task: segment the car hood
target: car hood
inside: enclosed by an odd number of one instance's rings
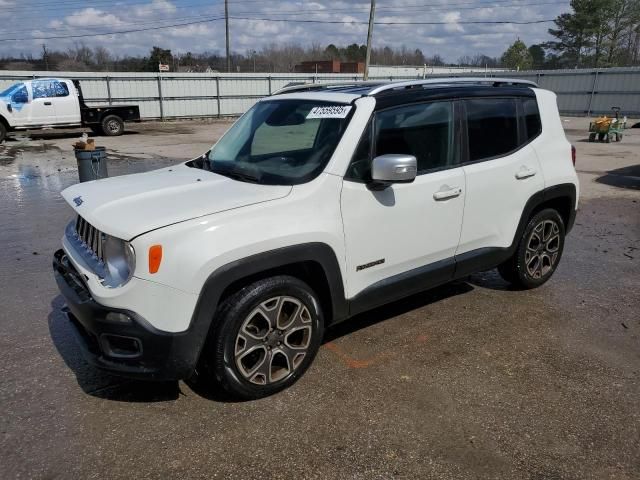
[[[176,166],[143,173],[120,176],[73,185],[62,192],[62,196],[83,218],[100,231],[122,239],[129,240],[141,234],[172,224],[211,214],[285,197],[291,192],[292,186],[272,186],[242,182],[213,173],[181,164]]]

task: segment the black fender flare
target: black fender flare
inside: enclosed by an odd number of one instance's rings
[[[314,262],[321,267],[325,275],[331,302],[331,312],[327,312],[331,323],[345,319],[348,315],[348,306],[345,296],[341,270],[334,250],[328,244],[315,242],[288,246],[257,254],[240,259],[220,267],[210,274],[204,284],[199,296],[187,334],[193,339],[192,348],[197,351],[192,352],[198,358],[211,326],[215,320],[215,313],[225,290],[230,286],[239,281],[273,269],[284,268],[305,262]]]
[[[102,122],[107,116],[111,116],[112,115],[117,117],[121,119],[120,120],[124,122],[124,120],[122,116],[117,110],[108,108],[103,110],[102,109],[99,119],[98,123],[102,123]]]
[[[570,209],[565,228],[566,234],[570,231],[575,220],[576,210],[576,186],[571,183],[563,183],[546,188],[535,193],[529,198],[524,207],[517,227],[511,245],[505,248],[499,247],[486,247],[456,255],[456,265],[454,278],[461,278],[488,269],[494,268],[510,258],[515,252],[519,241],[533,213],[542,205],[552,200],[561,198],[570,200]]]
[[[568,223],[564,226],[567,234],[572,228],[575,220],[576,206],[576,186],[572,183],[564,183],[551,186],[544,189],[531,196],[525,205],[524,209],[513,240],[510,250],[514,250],[528,222],[536,208],[545,203],[551,200],[559,198],[568,198],[570,201],[570,209]]]

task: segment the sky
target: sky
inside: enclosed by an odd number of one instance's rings
[[[225,52],[224,0],[0,0],[0,55],[25,54],[41,55],[43,42],[51,50],[64,50],[82,42],[89,47],[104,46],[117,56],[147,54],[153,45],[171,49],[174,53],[199,52]],[[373,33],[373,47],[388,45],[395,47],[420,48],[426,56],[438,54],[451,63],[461,56],[480,53],[490,56],[498,56],[519,37],[528,45],[549,40],[548,29],[553,23],[519,24],[472,24],[464,22],[507,21],[526,22],[553,19],[562,12],[569,11],[569,1],[533,0],[377,0],[376,5],[376,23]],[[229,0],[231,50],[235,52],[246,53],[270,44],[323,45],[366,44],[370,1]],[[407,22],[434,22],[438,25],[408,25]],[[139,32],[121,33],[137,29],[147,29]],[[182,23],[179,27],[157,28]],[[115,34],[97,35],[109,32],[120,32]]]

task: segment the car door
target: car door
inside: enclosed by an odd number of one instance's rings
[[[73,94],[75,87],[71,81],[65,80],[53,80],[52,85],[51,92],[54,96],[52,100],[55,112],[56,122],[62,124],[69,124],[80,123],[80,107],[77,95]]]
[[[57,123],[55,108],[55,97],[56,99],[54,80],[50,79],[43,79],[31,81],[32,97],[31,116],[30,125],[52,125]]]
[[[456,256],[458,260],[470,258],[475,255],[487,254],[510,246],[512,242],[525,205],[531,196],[544,188],[544,180],[536,153],[529,140],[521,113],[521,100],[516,98],[481,98],[464,100],[469,159],[464,166],[466,181],[466,196],[462,232]]]
[[[12,127],[17,127],[25,126],[29,124],[31,116],[31,104],[29,96],[29,92],[26,84],[21,83],[16,85],[10,90],[2,98],[6,104],[8,117],[7,119]]]
[[[343,182],[341,205],[347,257],[347,289],[349,298],[361,298],[366,305],[356,306],[356,312],[407,295],[425,287],[429,283],[440,283],[449,279],[453,272],[453,259],[460,235],[464,202],[464,171],[457,163],[456,134],[454,115],[454,101],[439,101],[397,107],[377,112],[359,144]],[[375,156],[384,154],[409,154],[417,157],[418,175],[412,183],[394,184],[381,191],[369,190],[371,160]]]

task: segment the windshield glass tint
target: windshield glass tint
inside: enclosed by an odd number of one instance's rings
[[[23,85],[23,83],[20,83],[12,85],[5,90],[1,92],[0,93],[0,97],[8,96],[12,94],[14,90],[16,90]]]
[[[223,137],[208,154],[209,170],[240,180],[266,184],[294,185],[309,181],[317,176],[324,168],[334,151],[346,126],[352,106],[309,100],[272,100],[258,103],[243,116]]]

